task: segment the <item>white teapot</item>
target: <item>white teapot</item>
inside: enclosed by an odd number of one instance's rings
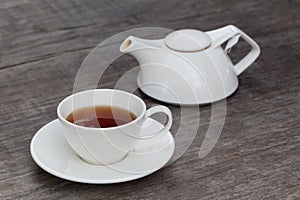
[[[120,51],[124,53],[128,53],[135,57],[139,63],[140,69],[137,80],[138,85],[143,92],[154,98],[167,103],[188,105],[195,104],[205,104],[217,101],[225,98],[232,94],[238,87],[238,76],[256,60],[260,53],[260,49],[256,42],[251,39],[248,35],[235,26],[230,25],[216,30],[205,32],[191,29],[187,29],[175,31],[169,34],[166,38],[158,40],[148,40],[130,36],[124,41],[120,47]],[[242,59],[238,63],[234,65],[227,54],[227,49],[232,47],[237,42],[239,37],[243,38],[252,48],[250,52]],[[228,41],[226,51],[220,46]]]

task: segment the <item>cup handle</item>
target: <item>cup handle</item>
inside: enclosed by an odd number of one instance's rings
[[[149,139],[158,135],[166,133],[169,131],[172,125],[172,114],[170,110],[165,106],[158,105],[150,108],[146,111],[144,118],[145,118],[145,121],[152,115],[156,113],[163,113],[167,115],[167,121],[163,128],[157,132],[156,132],[153,134],[142,137],[139,137],[139,139]]]
[[[214,41],[215,45],[213,46],[219,46],[228,40],[232,38],[237,35],[240,35],[252,48],[250,52],[236,64],[235,64],[233,68],[234,72],[238,75],[240,74],[246,69],[256,60],[260,53],[260,49],[257,43],[245,33],[241,30],[235,26],[231,25],[212,31],[206,32]]]

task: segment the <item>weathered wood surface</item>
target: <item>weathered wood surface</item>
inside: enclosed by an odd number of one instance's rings
[[[0,199],[181,199],[300,199],[300,50],[300,2],[296,0],[283,1],[244,1],[232,0],[228,1],[214,0],[198,1],[194,0],[176,1],[169,0],[113,1],[72,0],[68,1],[32,0],[1,0],[0,5],[0,123],[1,127],[0,142]],[[57,178],[40,169],[32,160],[29,150],[30,141],[37,130],[48,122],[56,118],[56,107],[59,101],[72,92],[75,75],[82,61],[92,48],[106,38],[122,31],[137,27],[152,26],[163,27],[175,29],[190,28],[209,30],[223,26],[228,24],[235,24],[255,39],[261,47],[262,53],[259,59],[239,77],[240,83],[239,90],[227,100],[227,112],[226,121],[221,137],[213,150],[203,159],[198,159],[198,154],[204,134],[208,127],[210,115],[210,106],[201,106],[201,121],[196,138],[188,150],[174,163],[147,177],[132,182],[110,185],[93,185],[74,183]],[[132,58],[124,56],[106,71],[102,87],[113,87],[116,80],[136,63]],[[176,133],[180,120],[180,107],[170,106],[175,116],[172,131]],[[160,103],[137,91],[138,95],[143,97],[149,105]],[[241,46],[236,52],[237,57],[242,54],[245,47]],[[195,116],[189,116],[191,125]],[[177,140],[176,146],[185,141]]]

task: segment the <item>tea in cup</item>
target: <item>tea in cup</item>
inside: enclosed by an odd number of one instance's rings
[[[161,105],[152,107],[147,110],[144,101],[135,95],[127,92],[113,89],[95,89],[81,92],[70,95],[60,102],[57,109],[57,113],[59,120],[63,127],[65,137],[74,152],[85,161],[92,164],[101,165],[108,165],[116,163],[124,159],[129,152],[134,148],[135,142],[142,139],[145,140],[168,132],[172,124],[172,115],[170,110],[166,107]],[[163,113],[167,115],[168,119],[166,125],[160,130],[147,136],[143,135],[142,130],[143,124],[149,117],[156,113]]]

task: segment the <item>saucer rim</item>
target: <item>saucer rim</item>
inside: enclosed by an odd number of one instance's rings
[[[45,164],[41,161],[39,159],[34,150],[34,146],[38,137],[38,135],[43,133],[44,129],[54,124],[59,124],[59,119],[55,119],[41,127],[35,134],[31,140],[30,147],[30,152],[31,156],[36,164],[42,169],[49,173],[50,174],[62,179],[74,182],[92,184],[110,184],[126,182],[132,181],[140,178],[145,177],[163,168],[171,159],[174,154],[175,148],[175,142],[173,137],[170,131],[166,133],[169,134],[170,138],[170,147],[168,148],[172,148],[172,152],[171,152],[169,157],[162,162],[162,166],[154,170],[143,173],[131,174],[133,173],[119,172],[120,173],[126,174],[130,175],[122,178],[112,179],[91,179],[73,176],[67,175],[65,174],[52,169]],[[99,168],[107,168],[107,166],[99,166]],[[150,119],[159,123],[161,123],[153,119]],[[75,153],[73,151],[74,155],[75,157]],[[85,161],[81,161],[79,162],[83,162]]]

